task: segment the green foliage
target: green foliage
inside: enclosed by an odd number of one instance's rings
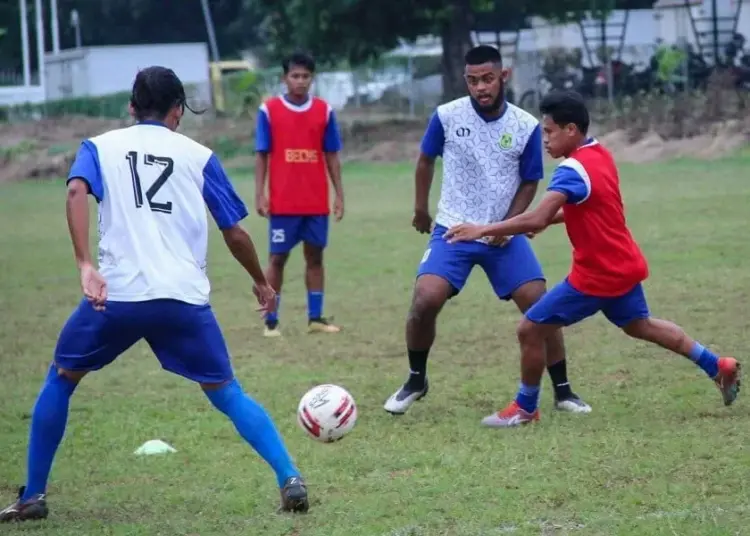
[[[111,118],[115,119],[128,117],[127,105],[130,94],[129,92],[121,92],[99,97],[85,97],[52,101],[40,104],[33,104],[29,103],[21,105],[8,107],[0,107],[0,121],[31,119],[38,117],[60,117],[74,115],[93,117]]]

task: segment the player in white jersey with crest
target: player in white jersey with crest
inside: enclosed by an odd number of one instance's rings
[[[450,244],[442,237],[449,227],[462,223],[487,224],[504,220],[523,213],[532,202],[543,174],[542,134],[538,119],[504,100],[504,84],[508,71],[503,68],[500,52],[492,46],[480,45],[467,52],[465,74],[470,95],[439,106],[431,118],[422,141],[416,172],[415,212],[413,226],[421,233],[433,233],[420,263],[406,329],[406,338],[410,370],[408,381],[386,401],[384,409],[393,414],[404,414],[413,403],[426,395],[429,388],[426,369],[428,355],[435,338],[437,316],[446,302],[461,291],[474,267],[479,266],[485,272],[496,295],[503,300],[512,300],[523,313],[546,293],[545,277],[526,235],[495,242],[481,241]],[[567,376],[564,343],[559,329],[547,342],[547,366],[555,391],[555,407],[560,410],[587,414],[592,409],[572,391]],[[443,157],[443,183],[434,227],[427,202],[437,156]]]
[[[238,432],[275,471],[281,495],[281,510],[306,511],[308,507],[307,489],[268,413],[245,393],[234,376],[226,344],[209,302],[210,285],[206,273],[207,236],[208,232],[206,206],[221,231],[228,248],[253,279],[253,290],[262,308],[274,308],[276,295],[265,279],[252,240],[239,222],[249,214],[215,155],[206,147],[176,132],[186,105],[184,86],[172,70],[157,66],[141,70],[135,78],[130,105],[137,124],[83,141],[69,174],[67,194],[67,217],[84,297],[61,331],[54,353],[54,358],[32,413],[26,484],[20,491],[18,500],[0,512],[0,523],[47,518],[46,486],[53,460],[65,432],[70,398],[85,374],[105,367],[142,338],[146,340],[164,369],[198,383],[212,404],[232,421]],[[88,193],[97,200],[99,207],[99,261],[96,267],[90,256]]]

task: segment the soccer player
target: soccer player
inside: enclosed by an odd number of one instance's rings
[[[285,266],[291,251],[299,242],[303,243],[308,310],[308,333],[338,333],[340,329],[323,316],[324,290],[323,252],[327,244],[330,208],[328,180],[329,176],[335,193],[333,207],[336,220],[340,221],[344,214],[344,197],[338,153],[342,146],[335,114],[324,100],[311,96],[309,92],[315,70],[314,60],[306,54],[294,53],[282,62],[287,93],[282,96],[271,98],[261,105],[257,118],[256,143],[256,209],[258,214],[269,219],[269,264],[265,274],[270,284],[277,291],[277,309],[268,311],[265,317],[264,336],[275,337],[280,335],[278,311]],[[266,196],[266,180],[268,176],[268,192]]]
[[[553,174],[547,192],[535,209],[502,222],[488,225],[459,224],[446,233],[449,242],[470,241],[485,237],[497,237],[540,232],[551,224],[563,223],[573,248],[573,261],[570,275],[527,311],[517,330],[521,351],[521,383],[515,400],[501,411],[484,419],[486,426],[511,427],[539,420],[537,407],[542,374],[545,362],[545,342],[554,333],[601,311],[608,320],[632,337],[654,343],[694,361],[717,385],[727,406],[732,404],[738,396],[740,384],[740,364],[732,357],[720,357],[691,338],[677,324],[651,317],[642,286],[648,275],[647,262],[627,227],[617,169],[611,154],[594,139],[587,137],[589,114],[582,98],[576,92],[549,93],[541,102],[545,148],[553,158],[564,158]]]
[[[410,372],[408,379],[385,403],[384,409],[393,414],[404,414],[413,403],[426,395],[429,388],[426,371],[428,355],[435,338],[437,316],[446,302],[460,292],[474,267],[479,266],[485,272],[496,295],[503,300],[512,299],[521,311],[525,311],[546,292],[544,275],[527,237],[522,234],[499,242],[480,240],[471,243],[450,245],[443,237],[448,228],[459,223],[489,224],[513,217],[526,211],[535,196],[539,182],[543,177],[542,137],[538,120],[528,113],[504,100],[504,81],[508,72],[503,68],[500,52],[494,47],[483,45],[471,49],[465,56],[465,75],[470,95],[439,106],[430,120],[422,141],[416,172],[416,194],[413,226],[421,233],[429,233],[433,227],[428,205],[429,192],[434,173],[434,161],[440,155],[443,159],[443,181],[434,229],[419,267],[406,329],[406,339]],[[548,370],[554,386],[556,409],[570,412],[587,413],[592,409],[572,391],[567,377],[564,341],[560,332],[552,332],[546,342]]]
[[[106,366],[138,341],[145,338],[164,369],[198,383],[211,403],[232,421],[238,432],[275,471],[281,494],[282,511],[306,511],[308,507],[307,489],[268,413],[244,392],[234,375],[225,341],[209,304],[210,283],[206,275],[207,229],[206,206],[222,233],[227,247],[254,280],[253,290],[262,308],[273,309],[276,294],[266,281],[251,238],[239,223],[248,213],[216,156],[206,147],[176,132],[186,105],[184,86],[172,70],[154,65],[136,74],[129,106],[138,124],[83,141],[72,166],[67,183],[67,218],[84,297],[62,328],[54,353],[54,358],[33,410],[28,451],[27,481],[16,502],[0,512],[0,522],[23,521],[48,517],[45,491],[53,460],[65,432],[70,399],[83,376]],[[99,203],[99,268],[94,265],[89,248],[89,213],[87,193]]]

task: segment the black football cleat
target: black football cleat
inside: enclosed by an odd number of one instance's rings
[[[300,477],[290,477],[285,481],[284,486],[280,489],[281,499],[280,512],[305,513],[309,510],[309,505],[307,489],[304,480]]]
[[[37,494],[24,501],[21,500],[26,488],[20,487],[18,494],[18,499],[12,504],[0,512],[0,523],[5,523],[29,521],[46,519],[49,512],[44,494]]]

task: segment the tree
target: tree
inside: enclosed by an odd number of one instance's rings
[[[267,38],[272,42],[272,54],[280,56],[298,48],[306,49],[322,61],[348,60],[352,65],[359,65],[397,46],[401,39],[412,41],[420,36],[429,35],[439,36],[443,48],[442,65],[444,94],[448,99],[464,92],[463,71],[463,55],[471,46],[471,32],[479,18],[493,15],[505,24],[497,31],[520,30],[529,15],[539,15],[560,21],[579,20],[585,12],[593,9],[598,15],[613,8],[614,0],[450,0],[289,0],[282,2],[275,0],[245,0],[245,6],[253,9],[262,16]]]

